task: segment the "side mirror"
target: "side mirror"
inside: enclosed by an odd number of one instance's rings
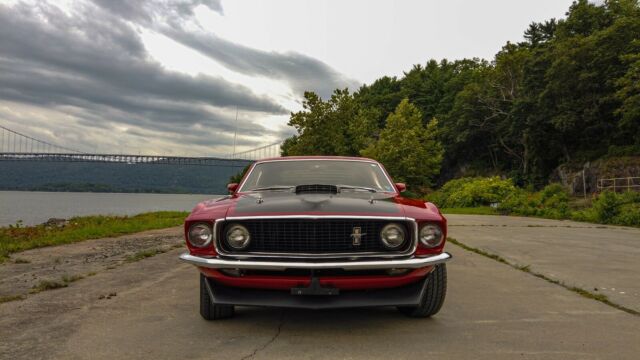
[[[396,189],[400,192],[402,192],[406,191],[406,187],[405,183],[395,183],[395,185]]]
[[[231,183],[227,185],[227,188],[230,193],[235,193],[237,189],[239,184],[237,183]]]

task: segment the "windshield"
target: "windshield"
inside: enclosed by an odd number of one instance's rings
[[[383,171],[379,164],[373,162],[336,160],[288,160],[259,163],[255,166],[239,191],[251,191],[256,189],[286,187],[293,187],[299,185],[309,185],[313,184],[334,185],[371,188],[376,191],[393,192],[394,188]]]

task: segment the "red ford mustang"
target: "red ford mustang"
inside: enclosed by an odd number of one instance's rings
[[[404,314],[414,317],[426,317],[436,314],[443,304],[446,292],[446,263],[452,256],[443,251],[446,235],[446,220],[433,203],[401,197],[406,185],[393,182],[381,164],[371,159],[340,157],[285,157],[259,161],[253,164],[239,184],[229,184],[230,195],[198,204],[186,220],[184,227],[189,252],[181,255],[181,259],[198,267],[200,274],[200,313],[207,320],[228,318],[234,315],[234,305],[309,308],[313,309],[376,306],[395,306]]]

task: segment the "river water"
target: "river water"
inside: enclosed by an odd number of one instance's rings
[[[50,218],[63,218],[67,219],[75,216],[96,215],[132,215],[145,212],[154,211],[170,210],[189,211],[199,202],[203,200],[219,197],[221,195],[161,194],[121,193],[51,192],[0,191],[0,226],[15,224],[18,220],[22,220],[24,225],[31,225],[43,223]]]

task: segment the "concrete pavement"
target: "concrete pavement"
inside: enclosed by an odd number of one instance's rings
[[[575,293],[485,257],[448,244],[455,258],[449,265],[449,289],[443,309],[433,319],[412,319],[404,317],[393,308],[322,311],[287,310],[260,308],[239,308],[235,319],[213,322],[202,321],[198,313],[198,277],[195,268],[178,262],[179,249],[134,263],[128,263],[72,284],[67,288],[49,291],[29,296],[26,300],[0,304],[0,359],[104,359],[127,358],[156,359],[188,358],[193,359],[363,359],[375,358],[502,359],[637,359],[640,352],[640,318]],[[467,243],[464,233],[453,226],[450,234]],[[108,300],[104,294],[116,294]],[[450,222],[461,224],[461,218]]]
[[[543,274],[549,278],[561,281],[570,286],[575,286],[595,293],[604,294],[613,302],[634,310],[640,312],[640,229],[634,228],[532,218],[471,215],[445,215],[449,221],[449,235],[469,246],[499,255],[510,262],[523,266],[529,266],[532,271]]]

